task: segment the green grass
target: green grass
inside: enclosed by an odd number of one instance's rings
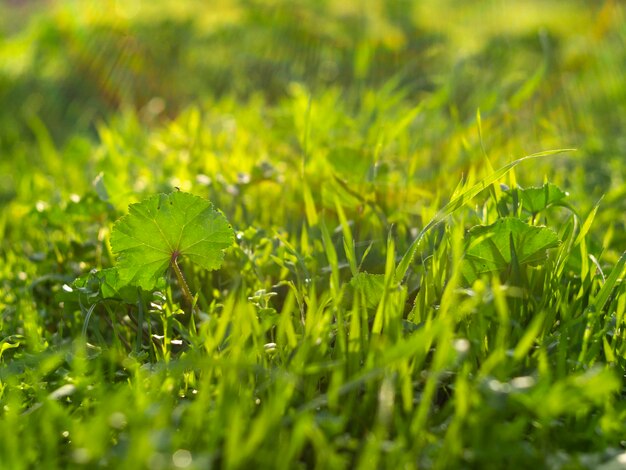
[[[0,412],[0,468],[532,468],[622,468],[626,433],[625,370],[626,181],[624,8],[619,2],[550,1],[546,2],[372,1],[214,1],[210,8],[192,1],[154,3],[134,13],[133,2],[60,2],[48,8],[0,5]],[[177,189],[206,198],[226,216],[236,234],[220,268],[211,272],[182,258],[181,268],[195,303],[192,309],[180,277],[170,271],[155,289],[104,294],[96,279],[117,263],[110,242],[114,222],[135,202]],[[492,268],[480,268],[484,256]]]

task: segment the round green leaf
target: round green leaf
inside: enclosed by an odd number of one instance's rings
[[[505,201],[511,201],[516,199],[520,202],[524,210],[532,214],[536,214],[553,205],[559,203],[568,196],[568,193],[562,190],[557,186],[551,183],[546,183],[540,187],[516,188],[510,189],[504,192],[504,197]]]
[[[364,296],[366,305],[369,308],[373,308],[377,307],[381,300],[385,289],[385,276],[382,274],[372,274],[364,272],[359,272],[351,279],[350,284],[351,286]]]
[[[545,261],[548,249],[558,247],[560,242],[556,233],[547,227],[539,226],[532,226],[516,218],[510,217],[504,217],[490,225],[473,227],[469,232],[469,237],[462,268],[465,279],[471,282],[481,274],[491,272],[501,271],[508,268],[511,264],[536,266]]]
[[[223,260],[223,250],[233,243],[234,233],[226,218],[207,200],[184,192],[174,192],[170,194],[159,194],[129,207],[129,214],[117,221],[112,229],[111,244],[113,253],[117,255],[117,267],[121,281],[128,284],[139,286],[146,290],[153,289],[174,259],[184,258],[208,270],[219,269]]]

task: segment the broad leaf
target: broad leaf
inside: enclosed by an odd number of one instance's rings
[[[112,252],[117,255],[117,268],[121,282],[141,287],[146,290],[153,289],[173,261],[181,258],[186,259],[208,270],[220,268],[223,258],[223,250],[233,243],[234,235],[232,228],[224,216],[214,208],[210,202],[202,198],[182,192],[156,195],[129,207],[129,214],[123,217],[114,225],[111,238]]]
[[[358,273],[351,279],[350,284],[356,291],[363,295],[366,303],[366,307],[371,308],[375,308],[380,303],[385,287],[384,281],[385,276],[382,274],[372,274],[364,272]]]
[[[143,291],[120,280],[117,268],[107,268],[100,270],[94,270],[77,278],[72,285],[76,290],[85,296],[88,303],[99,302],[106,299],[113,299],[120,300],[126,303],[133,304],[138,300],[140,295],[145,297],[151,295],[151,293]],[[165,288],[165,284],[164,279],[159,279],[162,283],[156,286],[159,289]]]
[[[370,169],[372,159],[361,150],[354,148],[345,146],[336,148],[330,151],[326,158],[329,163],[338,175],[349,181],[357,182],[361,182],[365,180]]]
[[[526,265],[536,266],[545,260],[547,255],[547,250],[558,246],[560,242],[555,232],[545,227],[532,226],[516,218],[506,217],[498,220],[492,225],[475,227],[470,230],[469,237],[462,268],[463,275],[468,282],[473,282],[480,274],[506,270],[514,264],[519,266]]]
[[[445,220],[458,209],[462,207],[470,201],[478,194],[487,188],[519,164],[526,161],[550,155],[554,155],[565,151],[569,151],[574,149],[562,149],[538,153],[526,156],[509,163],[495,171],[469,188],[464,190],[458,194],[437,213],[419,233],[406,251],[396,269],[395,277],[399,281],[403,281],[410,264],[413,260],[419,246],[425,235],[434,227]]]
[[[552,183],[547,183],[540,187],[518,188],[510,189],[505,192],[505,200],[510,201],[515,200],[517,204],[521,204],[523,209],[533,214],[535,214],[560,201],[566,198],[568,194]]]

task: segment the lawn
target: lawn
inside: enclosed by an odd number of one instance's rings
[[[54,468],[205,469],[397,469],[626,469],[626,27],[626,7],[620,1],[304,0],[28,1],[0,2],[0,469]]]

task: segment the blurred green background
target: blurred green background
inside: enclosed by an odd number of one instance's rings
[[[385,186],[405,190],[405,198],[391,198],[389,211],[414,213],[426,191],[431,201],[448,195],[460,178],[482,158],[476,132],[476,110],[482,115],[484,145],[494,166],[525,154],[553,148],[579,149],[565,159],[552,160],[521,173],[522,184],[539,184],[544,175],[566,189],[578,191],[583,211],[604,194],[607,213],[626,212],[624,176],[626,100],[626,26],[622,1],[514,1],[307,0],[119,1],[5,1],[0,4],[0,159],[0,204],[12,203],[12,215],[25,214],[37,200],[64,202],[73,194],[86,194],[101,171],[121,211],[141,193],[180,187],[205,193],[197,175],[207,175],[218,189],[215,203],[259,214],[268,212],[236,195],[225,201],[220,195],[230,186],[239,184],[240,173],[249,173],[270,161],[277,175],[290,179],[299,172],[303,128],[308,126],[308,163],[316,190],[330,174],[319,170],[319,161],[329,161],[334,172],[367,175],[370,160],[382,163]],[[209,138],[199,142],[189,138],[190,126]],[[624,219],[616,220],[618,233],[626,231]]]
[[[485,129],[486,139],[514,141],[492,143],[514,153],[564,146],[580,148],[576,163],[566,171],[585,171],[587,188],[596,194],[607,192],[623,178],[625,100],[626,29],[621,1],[426,1],[392,0],[304,1],[260,0],[166,1],[13,1],[0,3],[0,146],[3,173],[14,176],[1,181],[0,199],[5,202],[17,196],[22,165],[35,165],[51,178],[56,178],[53,162],[41,162],[42,155],[31,144],[56,146],[65,161],[82,157],[82,138],[98,140],[97,126],[118,112],[131,110],[143,125],[149,126],[175,116],[190,105],[210,107],[210,103],[227,98],[275,103],[290,95],[294,84],[301,84],[314,95],[336,88],[343,101],[357,107],[368,89],[389,86],[403,89],[403,100],[414,104],[426,102],[428,124],[420,128],[419,146],[436,150],[450,134],[449,126],[467,126],[474,122],[477,108],[497,130]]]
[[[623,448],[623,356],[616,357],[605,342],[624,318],[601,317],[586,361],[576,357],[594,324],[586,319],[589,298],[614,267],[626,245],[626,6],[622,1],[534,0],[182,0],[40,1],[0,1],[0,313],[1,397],[10,423],[1,429],[0,448],[25,467],[47,455],[50,462],[92,465],[88,454],[71,454],[65,430],[71,429],[74,450],[89,449],[94,460],[142,466],[160,445],[170,455],[190,444],[207,453],[198,462],[220,462],[222,446],[234,469],[247,462],[312,462],[368,462],[367,445],[398,463],[417,437],[437,461],[508,467],[517,459],[569,469],[567,454],[593,455],[589,468]],[[501,321],[492,296],[463,291],[459,312],[480,312],[437,336],[437,350],[457,355],[449,345],[456,338],[476,340],[476,361],[422,367],[411,339],[431,341],[420,325],[404,321],[404,302],[398,309],[402,339],[391,336],[360,351],[369,361],[363,369],[358,355],[347,377],[337,373],[333,295],[350,284],[342,228],[351,227],[361,271],[381,275],[395,258],[386,241],[390,233],[398,258],[464,181],[468,186],[517,158],[542,150],[576,148],[567,154],[525,162],[504,178],[509,185],[540,186],[546,179],[570,193],[569,203],[580,219],[557,207],[542,221],[570,239],[584,220],[595,221],[567,254],[566,273],[549,286],[560,312],[545,303],[553,321],[542,325],[523,316],[518,323]],[[220,271],[208,272],[184,266],[202,310],[228,320],[244,339],[219,352],[222,332],[209,354],[195,357],[208,377],[184,421],[185,393],[195,387],[184,361],[171,370],[130,352],[134,335],[129,323],[97,326],[97,312],[91,322],[73,282],[78,277],[115,264],[108,242],[112,223],[128,210],[129,203],[176,188],[210,199],[226,216],[239,235]],[[403,294],[421,292],[425,312],[437,319],[450,272],[447,267],[469,226],[488,222],[498,208],[472,201],[448,224],[429,233]],[[321,320],[274,355],[265,352],[266,330],[250,334],[259,314],[269,331],[277,317],[299,325],[305,303]],[[394,391],[386,372],[406,381],[406,409],[389,404],[388,428],[399,432],[368,441],[373,410]],[[368,387],[362,397],[356,386],[347,406],[337,392],[329,412],[316,404],[328,382],[337,389],[361,383]],[[542,382],[532,393],[505,402],[505,385],[533,374]],[[423,384],[442,371],[446,377],[431,408],[419,404]],[[482,365],[501,352],[509,363],[494,380],[480,376]],[[82,333],[110,356],[86,360],[84,348],[71,346]],[[58,404],[48,396],[68,384],[76,384],[79,397]],[[485,339],[510,328],[512,337],[491,352]],[[282,425],[283,411],[304,408],[293,429]],[[424,411],[422,424],[413,429],[404,410],[413,407]],[[373,372],[388,357],[380,383],[357,374]],[[132,437],[119,424],[118,410],[128,412]],[[151,318],[169,321],[179,313],[174,294],[169,320],[158,311]],[[607,362],[615,369],[595,377],[593,366]],[[460,427],[447,429],[448,418],[458,412]],[[291,445],[291,455],[274,452],[280,442]],[[115,314],[123,318],[132,308],[114,304]],[[128,347],[114,341],[114,330],[126,335]],[[511,312],[533,311],[534,299]],[[610,340],[624,351],[622,331]],[[506,356],[521,343],[518,359]],[[451,256],[442,240],[452,240]]]

